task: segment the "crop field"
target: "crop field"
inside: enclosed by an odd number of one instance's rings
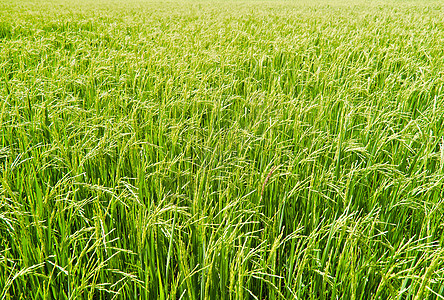
[[[39,0],[0,1],[0,299],[353,299],[444,299],[444,4],[437,1],[290,0],[260,1]]]

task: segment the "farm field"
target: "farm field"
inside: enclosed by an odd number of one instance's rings
[[[444,4],[437,1],[264,1],[34,0],[19,1],[5,0],[0,3],[0,299],[397,299],[444,299]]]

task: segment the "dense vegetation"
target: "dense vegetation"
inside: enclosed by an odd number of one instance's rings
[[[244,2],[186,1],[161,2],[109,0],[4,1],[0,7],[0,299],[269,299],[444,299],[444,32],[443,5],[438,2],[398,1],[387,5],[382,2],[357,1],[254,1]]]

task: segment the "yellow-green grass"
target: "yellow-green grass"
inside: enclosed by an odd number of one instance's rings
[[[170,1],[166,2],[81,0],[19,1],[5,0],[0,5],[0,299],[434,299],[444,299],[444,137],[444,5],[436,1],[379,1]]]

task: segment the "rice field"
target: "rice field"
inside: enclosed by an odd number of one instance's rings
[[[444,299],[444,4],[439,1],[304,1],[97,0],[5,0],[0,3],[0,299],[397,299]]]

